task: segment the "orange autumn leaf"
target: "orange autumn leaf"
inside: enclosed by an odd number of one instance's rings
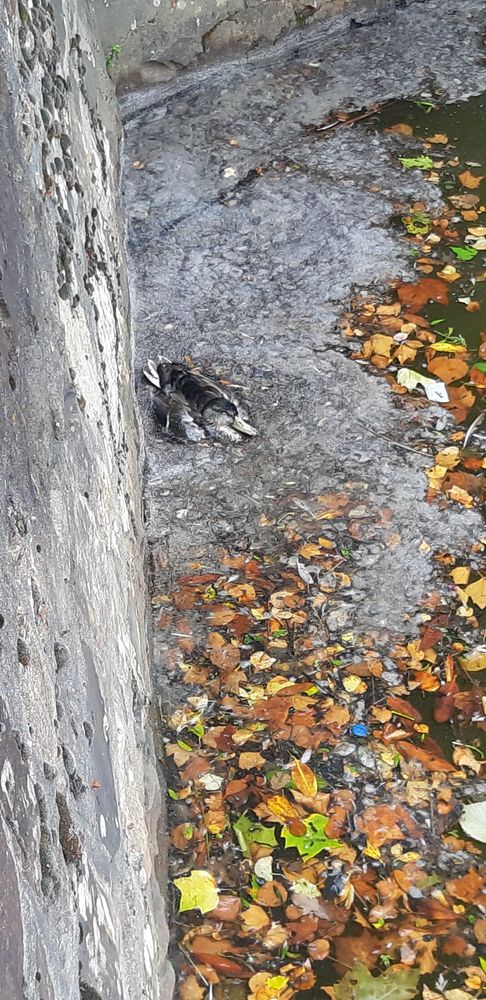
[[[469,189],[474,189],[478,188],[481,182],[484,178],[484,176],[477,176],[472,174],[469,170],[465,170],[465,171],[457,176],[463,186]]]
[[[408,759],[414,759],[420,761],[427,770],[434,771],[442,771],[446,772],[455,770],[454,765],[442,758],[424,749],[406,741],[400,741],[396,744],[399,751]]]
[[[455,357],[451,358],[445,357],[435,357],[428,363],[428,370],[448,385],[449,384],[465,377],[468,373],[469,369],[467,363],[459,358]]]
[[[384,128],[385,133],[397,134],[408,137],[413,135],[413,128],[411,125],[404,123],[396,123],[396,124],[385,129]]]
[[[397,291],[398,296],[402,304],[413,311],[420,311],[426,304],[430,300],[437,302],[444,305],[448,305],[448,291],[447,284],[440,279],[436,278],[424,278],[415,283],[403,283],[398,286]]]
[[[379,805],[367,807],[364,811],[357,819],[356,824],[359,830],[366,835],[368,839],[375,847],[379,847],[391,841],[404,839],[404,835],[396,822],[396,813],[392,806],[384,804],[377,804]]]
[[[258,890],[257,899],[259,904],[272,908],[284,905],[288,897],[287,891],[283,884],[272,880],[264,883]]]
[[[314,797],[317,793],[318,788],[317,779],[311,768],[307,765],[297,761],[291,771],[291,777],[298,790],[304,795],[310,798]]]
[[[322,961],[328,957],[330,950],[330,942],[326,939],[322,938],[318,938],[309,943],[307,950],[310,957],[315,960]]]
[[[241,915],[241,921],[245,930],[250,932],[257,931],[267,927],[270,923],[270,918],[263,908],[252,903]]]

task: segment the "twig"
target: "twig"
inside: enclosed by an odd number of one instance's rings
[[[383,102],[374,106],[372,109],[347,119],[342,120],[338,119],[326,125],[315,126],[312,131],[316,133],[327,131],[338,126],[342,126],[353,125],[354,123],[372,116],[381,110],[387,102]]]
[[[390,438],[385,434],[375,431],[374,432],[375,434],[385,440],[392,444],[409,452],[420,455],[426,458],[431,458],[434,456],[431,452],[413,448],[409,446]]]

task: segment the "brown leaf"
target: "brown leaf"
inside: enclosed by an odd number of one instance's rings
[[[258,769],[264,767],[267,762],[263,755],[258,752],[244,752],[240,754],[238,763],[240,768],[243,770],[250,770],[254,768]]]
[[[456,208],[469,210],[473,208],[480,203],[480,198],[478,195],[468,194],[462,194],[460,195],[453,195],[449,196],[449,200]]]
[[[384,804],[377,804],[379,805],[367,807],[364,811],[357,819],[356,824],[359,830],[365,834],[367,838],[376,848],[392,841],[404,839],[404,835],[396,822],[396,813],[394,807]]]
[[[469,368],[466,362],[456,357],[450,358],[441,356],[435,357],[428,363],[428,370],[448,385],[449,384],[465,377],[469,373]]]
[[[210,624],[213,625],[218,626],[227,624],[232,621],[236,614],[235,610],[224,605],[213,605],[209,617]]]
[[[479,944],[486,944],[486,918],[479,918],[474,924],[473,928],[474,934]]]
[[[448,293],[447,284],[438,278],[424,278],[415,283],[404,283],[399,285],[397,289],[398,296],[403,305],[415,311],[420,311],[426,304],[430,300],[437,302],[444,305],[448,305]]]
[[[210,916],[215,919],[222,922],[232,922],[237,919],[241,911],[241,901],[238,896],[228,895],[220,895],[219,901],[217,906],[214,910],[210,911]]]
[[[219,669],[224,670],[231,670],[239,664],[240,660],[240,653],[239,649],[231,644],[225,644],[225,645],[210,652],[209,657],[210,661]]]
[[[469,170],[465,170],[465,171],[457,176],[463,186],[469,189],[474,189],[478,188],[481,182],[484,178],[484,176],[477,176],[472,174]]]
[[[270,918],[263,908],[252,903],[241,915],[241,920],[244,930],[248,932],[259,931],[269,926],[270,922]]]
[[[413,128],[411,125],[404,123],[398,123],[383,130],[387,133],[397,134],[408,137],[413,135]]]
[[[481,905],[481,895],[484,891],[484,886],[485,880],[476,869],[471,869],[463,876],[446,882],[447,891],[456,898],[466,902],[473,903],[477,905]]]
[[[408,759],[412,759],[419,760],[427,770],[444,772],[455,771],[454,765],[442,758],[422,748],[405,741],[398,741],[397,746],[398,750]]]
[[[268,881],[259,887],[257,897],[258,903],[263,906],[274,907],[278,907],[284,905],[287,899],[288,895],[287,891],[283,885],[275,881]]]
[[[319,938],[309,944],[307,949],[310,957],[314,960],[320,961],[324,960],[328,957],[330,950],[330,943],[327,939]]]

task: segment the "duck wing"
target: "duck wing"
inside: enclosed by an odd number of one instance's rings
[[[166,394],[160,391],[152,393],[152,400],[154,413],[164,433],[173,438],[182,441],[199,442],[207,439],[204,429],[196,423],[184,400],[179,398],[174,394]]]

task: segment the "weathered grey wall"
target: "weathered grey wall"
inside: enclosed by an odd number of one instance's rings
[[[229,52],[246,52],[258,46],[272,44],[292,30],[321,20],[325,29],[337,34],[348,29],[352,23],[363,24],[393,12],[397,8],[406,6],[415,0],[96,0],[96,10],[100,28],[100,36],[109,64],[109,71],[121,90],[167,81],[187,66],[214,59]]]
[[[147,648],[137,422],[132,401],[127,295],[118,210],[117,126],[101,55],[83,1],[57,0],[55,11],[48,0],[7,0],[0,17],[0,287],[2,443],[0,622],[0,852],[2,883],[0,898],[0,993],[9,1000],[130,1000],[170,997],[171,981],[166,966],[166,933],[160,894],[154,875],[159,798],[154,751],[145,719],[151,684]]]

